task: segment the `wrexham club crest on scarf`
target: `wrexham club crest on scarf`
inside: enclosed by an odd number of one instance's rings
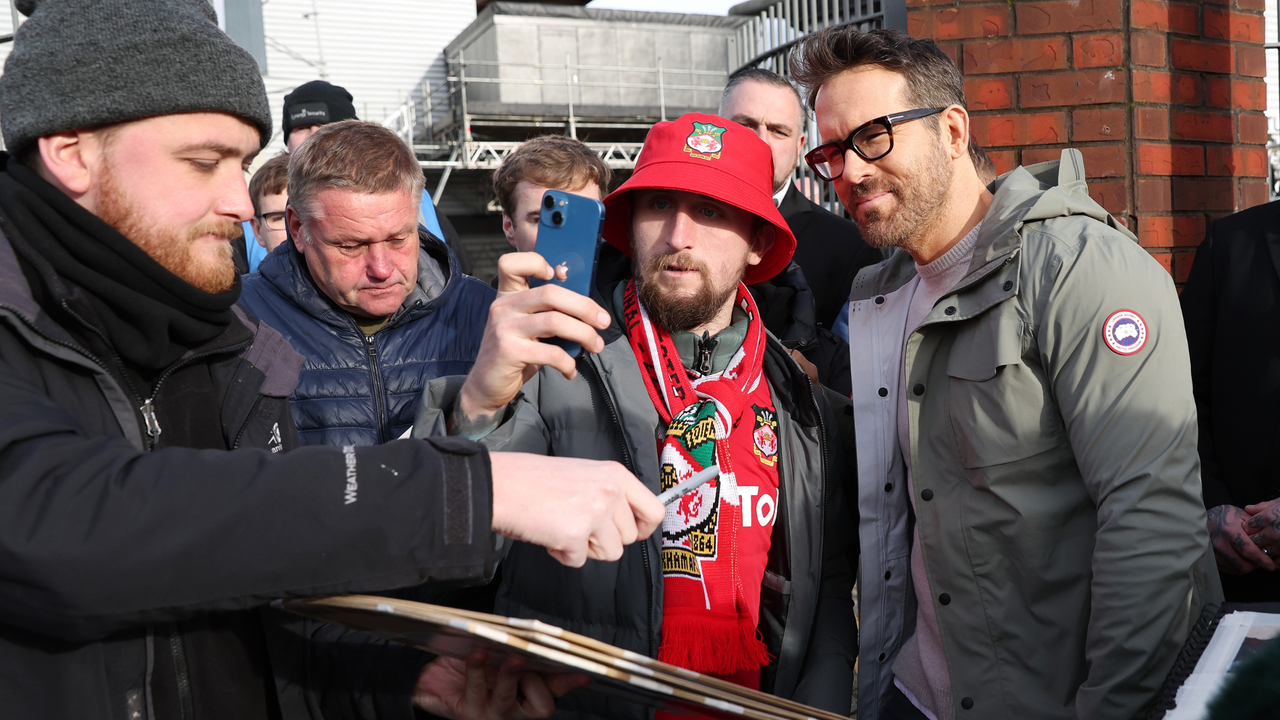
[[[664,575],[678,575],[703,580],[699,561],[715,560],[717,555],[717,525],[719,520],[721,495],[726,480],[732,482],[732,475],[727,473],[710,481],[682,497],[664,522],[662,557]],[[668,439],[675,441],[663,445],[660,484],[665,491],[703,468],[716,463],[715,403],[694,403],[675,416],[667,430]],[[727,488],[730,498],[736,499],[736,488]]]
[[[693,124],[693,130],[685,140],[685,150],[691,157],[710,160],[719,158],[723,147],[723,135],[728,129],[711,123],[695,122]]]

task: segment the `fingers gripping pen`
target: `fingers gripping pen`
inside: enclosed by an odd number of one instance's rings
[[[695,474],[686,480],[665,491],[656,497],[664,505],[668,505],[714,478],[718,477],[719,471],[718,465],[712,465]]]

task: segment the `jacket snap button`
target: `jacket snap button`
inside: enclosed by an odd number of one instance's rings
[[[966,697],[961,700],[961,707],[966,710],[973,708],[974,703],[973,699],[969,697]]]
[[[925,388],[923,384],[918,383],[913,386],[912,392],[917,396],[920,396],[924,394]]]
[[[875,304],[880,305],[881,305],[885,302],[885,298],[882,296],[877,296],[875,299]]]
[[[880,653],[882,654],[879,654],[878,659],[880,662],[884,662],[888,656],[884,653]]]
[[[880,387],[877,394],[881,397],[887,397],[888,393],[887,387]]]
[[[1003,290],[1007,292],[1013,288],[1013,281],[1006,281],[1003,285]]]
[[[926,501],[931,501],[935,493],[930,489],[924,489],[921,493],[921,497]]]
[[[892,483],[886,483],[884,487],[884,489],[886,493],[891,492],[893,487]]]
[[[891,571],[886,571],[884,575],[884,579],[888,581],[891,577]]]
[[[953,306],[948,306],[944,311],[946,315],[950,316],[956,314],[957,309]]]
[[[948,593],[942,593],[939,597],[939,603],[942,605],[949,605],[951,599]]]

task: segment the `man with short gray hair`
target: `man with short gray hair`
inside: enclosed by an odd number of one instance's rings
[[[294,418],[304,444],[375,445],[400,437],[412,424],[418,397],[428,381],[437,376],[467,373],[473,364],[494,292],[487,284],[462,273],[450,248],[418,224],[417,213],[424,179],[414,153],[391,131],[375,123],[351,120],[321,126],[290,156],[287,224],[292,243],[264,259],[256,275],[245,277],[241,304],[281,333],[306,358],[298,385],[291,396]]]

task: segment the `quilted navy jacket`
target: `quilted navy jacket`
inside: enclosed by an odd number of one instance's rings
[[[412,425],[418,400],[427,382],[438,376],[466,374],[473,366],[495,291],[485,283],[462,273],[452,252],[438,239],[420,228],[419,283],[387,325],[367,339],[351,317],[330,301],[316,286],[302,257],[288,241],[262,260],[257,273],[244,276],[240,303],[257,317],[280,332],[305,359],[299,382],[289,401],[303,444],[372,446],[397,438]]]

